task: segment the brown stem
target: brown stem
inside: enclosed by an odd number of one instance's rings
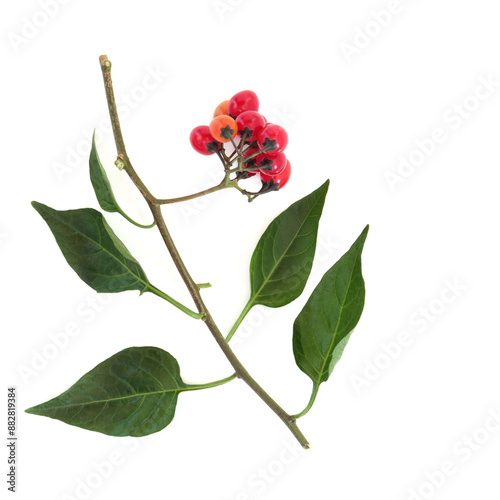
[[[211,188],[209,188],[194,194],[176,198],[166,199],[158,199],[157,202],[159,205],[170,204],[187,201],[203,196],[207,195],[229,187],[233,187],[230,185],[225,185],[225,178],[223,182]]]
[[[119,120],[111,77],[111,64],[106,55],[101,55],[99,59],[103,76],[106,95],[111,123],[117,151],[118,158],[123,161],[125,165],[125,169],[140,192],[147,200],[156,201],[155,197],[151,193],[139,178],[134,169],[127,154]]]
[[[244,381],[276,414],[282,420],[299,442],[305,449],[309,449],[309,443],[296,424],[295,419],[279,406],[251,376],[238,359],[223,336],[210,314],[202,299],[199,287],[189,273],[171,237],[162,214],[160,202],[166,200],[157,200],[145,186],[133,168],[127,155],[117,112],[111,78],[111,64],[106,55],[99,57],[103,76],[108,105],[118,156],[125,164],[124,168],[145,199],[150,208],[157,226],[174,263],[186,286],[194,302],[199,313],[204,315],[203,319],[219,346],[234,369],[238,377]]]

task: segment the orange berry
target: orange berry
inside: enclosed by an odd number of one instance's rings
[[[227,115],[219,115],[212,120],[209,126],[209,129],[212,136],[216,141],[225,143],[230,141],[231,136],[233,138],[237,135],[238,129],[236,122],[234,119]]]
[[[214,118],[220,115],[226,115],[229,113],[227,112],[229,100],[227,100],[222,102],[216,107],[216,108],[213,115]]]

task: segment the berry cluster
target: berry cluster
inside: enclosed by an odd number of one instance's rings
[[[233,180],[238,180],[252,177],[258,173],[262,182],[262,189],[257,193],[249,193],[243,190],[244,194],[251,194],[255,196],[280,189],[285,186],[291,175],[291,166],[284,153],[288,140],[288,136],[284,128],[276,124],[270,123],[259,112],[259,101],[257,95],[252,91],[246,90],[237,93],[230,99],[219,104],[214,112],[213,118],[209,126],[203,125],[195,127],[190,134],[190,141],[193,148],[199,153],[205,155],[217,154],[223,163],[226,173],[236,174]],[[226,153],[225,146],[228,142],[234,149],[230,154]],[[233,166],[236,161],[238,166]]]

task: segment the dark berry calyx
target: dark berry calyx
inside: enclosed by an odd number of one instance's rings
[[[275,139],[269,139],[267,136],[266,138],[262,144],[262,149],[265,151],[273,151],[277,149],[277,140]]]
[[[217,141],[213,140],[213,141],[206,144],[207,150],[209,152],[214,153],[218,151],[220,147],[219,143]]]
[[[271,171],[274,163],[275,162],[271,159],[266,157],[265,159],[261,161],[258,165],[260,169],[260,170],[267,171]]]
[[[234,136],[235,132],[235,130],[231,128],[231,126],[230,125],[226,125],[220,129],[220,136],[225,139],[229,140]]]

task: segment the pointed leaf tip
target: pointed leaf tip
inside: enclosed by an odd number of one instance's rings
[[[117,203],[107,175],[101,163],[97,150],[95,138],[95,129],[92,139],[92,147],[89,159],[89,167],[90,179],[100,206],[104,210],[111,213],[119,212],[120,208]]]
[[[147,229],[153,227],[155,223],[148,225],[139,224],[128,216],[121,208],[117,202],[112,189],[111,184],[104,168],[101,163],[97,150],[95,139],[95,128],[92,140],[92,147],[89,159],[89,171],[91,182],[99,204],[102,209],[110,213],[118,213],[131,223],[138,227]]]

